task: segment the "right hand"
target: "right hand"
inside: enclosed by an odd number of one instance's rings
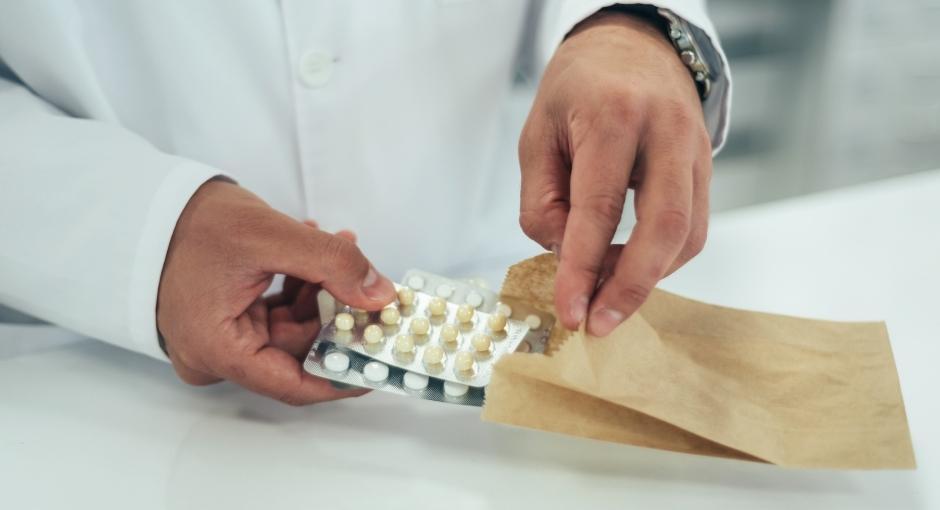
[[[158,294],[157,323],[171,361],[179,377],[187,383],[201,385],[227,379],[256,392],[295,406],[359,395],[367,390],[340,390],[304,371],[299,361],[306,356],[319,329],[315,296],[321,285],[342,302],[366,310],[378,310],[396,298],[393,284],[374,269],[348,234],[330,234],[297,221],[272,209],[258,197],[234,184],[210,180],[194,194],[178,220],[165,261]],[[289,276],[283,293],[266,299],[262,296],[277,273]]]

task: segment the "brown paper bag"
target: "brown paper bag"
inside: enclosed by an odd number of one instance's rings
[[[915,467],[915,463],[899,384],[886,330],[882,323],[838,323],[743,311],[697,302],[657,290],[638,312],[606,338],[594,338],[556,326],[548,355],[516,353],[502,358],[494,368],[483,411],[484,420],[654,448],[767,462],[794,467],[865,469]],[[521,301],[549,313],[552,309],[555,260],[549,253],[511,267],[501,294],[505,301]]]

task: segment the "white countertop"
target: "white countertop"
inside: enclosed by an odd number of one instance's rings
[[[706,251],[662,286],[687,296],[724,305],[836,320],[887,320],[920,468],[906,472],[802,471],[623,446],[479,422],[478,410],[375,393],[363,398],[302,408],[288,407],[225,384],[200,389],[181,384],[166,365],[49,327],[0,325],[0,508],[25,508],[357,508],[375,500],[383,508],[530,508],[660,508],[940,508],[940,374],[940,170],[716,215]]]

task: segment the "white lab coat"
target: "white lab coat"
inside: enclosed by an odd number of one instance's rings
[[[297,218],[315,218],[327,229],[350,228],[358,232],[362,249],[382,271],[394,278],[409,266],[439,271],[517,244],[518,172],[512,160],[498,160],[499,147],[514,146],[519,134],[502,128],[501,117],[524,47],[543,63],[572,26],[612,2],[588,0],[539,4],[501,0],[402,0],[398,1],[230,0],[5,0],[0,11],[0,302],[79,332],[163,359],[156,340],[155,304],[164,255],[176,221],[192,193],[211,176],[228,174],[277,208]],[[699,0],[656,1],[707,31],[720,53],[712,27]],[[705,107],[714,143],[720,144],[727,127],[728,87]]]

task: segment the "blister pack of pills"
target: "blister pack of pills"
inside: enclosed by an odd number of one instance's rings
[[[414,290],[409,287],[396,285],[398,300],[378,312],[367,312],[340,305],[333,320],[321,328],[319,338],[390,365],[445,380],[480,388],[488,383],[493,363],[504,354],[515,350],[525,338],[530,327],[524,322],[510,319],[500,313],[480,312],[468,304],[456,304],[441,297]]]
[[[309,355],[304,366],[307,371],[316,376],[332,380],[335,385],[342,387],[342,385],[374,389],[400,395],[463,405],[482,406],[484,401],[484,389],[438,379],[397,367],[391,366],[336,345],[328,341],[318,341]]]
[[[401,284],[416,290],[442,297],[452,302],[469,304],[481,311],[491,313],[499,312],[509,318],[525,322],[530,328],[525,338],[515,350],[518,352],[544,353],[547,339],[555,321],[554,316],[537,310],[523,303],[502,303],[497,293],[487,288],[485,284],[476,279],[455,280],[417,269],[412,269],[406,272]]]
[[[331,380],[338,386],[357,386],[436,401],[481,406],[492,365],[503,355],[510,352],[543,352],[554,320],[550,314],[543,314],[519,303],[500,303],[497,294],[474,280],[454,280],[418,270],[410,270],[405,275],[402,285],[396,285],[398,300],[379,312],[368,312],[353,309],[335,300],[324,290],[318,297],[322,327],[304,366],[311,374]]]

